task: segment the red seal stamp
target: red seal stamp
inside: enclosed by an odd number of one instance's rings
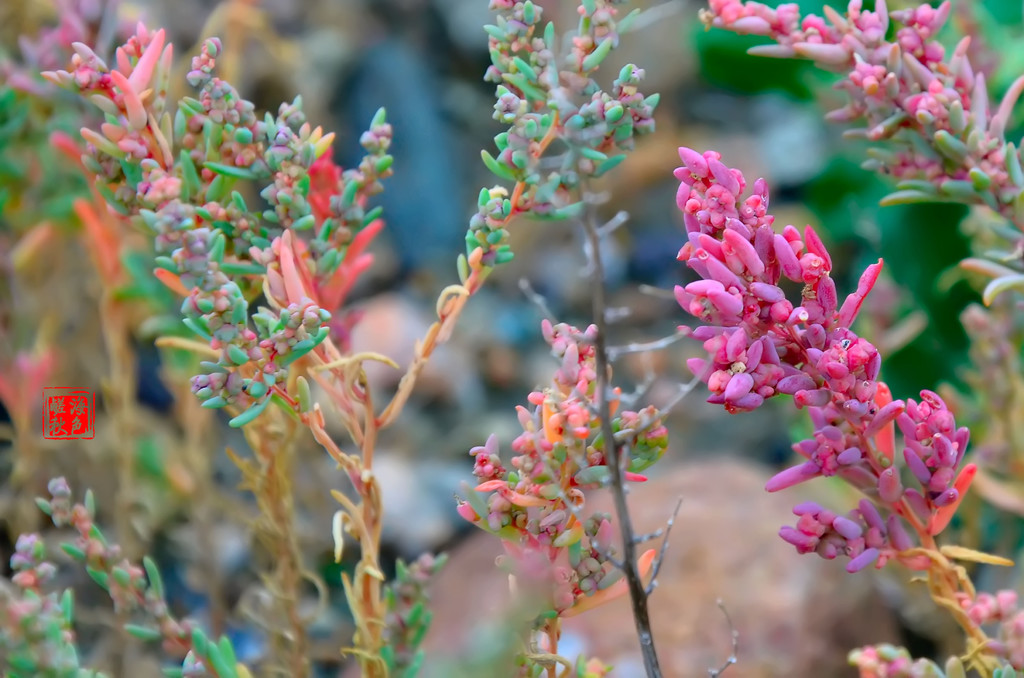
[[[57,440],[78,439],[93,439],[95,435],[95,401],[93,393],[88,389],[68,387],[44,387],[43,392],[42,426],[44,438]]]

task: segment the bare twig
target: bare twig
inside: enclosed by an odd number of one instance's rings
[[[557,322],[557,318],[550,308],[544,296],[537,292],[526,277],[520,279],[519,284],[520,289],[530,302],[537,306],[543,315],[552,322]]]
[[[717,678],[728,669],[728,667],[738,662],[738,652],[739,632],[735,627],[727,610],[722,600],[718,598],[717,605],[725,617],[730,631],[731,639],[731,654],[724,662],[720,668],[708,668],[708,675],[712,678]]]
[[[627,32],[636,32],[661,22],[685,9],[686,3],[682,0],[668,0],[670,1],[652,7],[640,13],[629,28]]]
[[[676,299],[673,291],[660,288],[655,286],[647,285],[640,285],[638,289],[640,293],[657,298],[672,301]]]
[[[601,237],[603,237],[612,233],[627,222],[629,218],[629,213],[625,211],[619,211],[615,216],[599,228],[598,232]]]
[[[678,331],[672,335],[667,336],[660,339],[648,342],[637,342],[619,346],[608,347],[609,360],[615,360],[623,355],[641,352],[647,352],[664,349],[670,346],[688,336],[689,333],[684,331]]]
[[[670,533],[682,505],[682,497],[680,497],[671,516],[668,520],[664,529],[664,538],[661,544],[658,555],[653,564],[652,570],[651,579],[645,591],[646,595],[650,596],[653,592],[657,585],[657,578],[663,563],[669,542]]]
[[[606,446],[606,458],[610,458],[611,485],[623,548],[623,569],[629,591],[635,625],[647,676],[651,678],[662,678],[650,621],[647,594],[637,568],[635,537],[626,499],[624,476],[621,463],[623,451],[612,427],[610,375],[607,339],[607,295],[600,244],[600,230],[596,222],[593,203],[585,199],[586,212],[582,223],[585,234],[586,251],[593,292],[593,314],[598,333],[595,342],[597,386],[602,435]]]

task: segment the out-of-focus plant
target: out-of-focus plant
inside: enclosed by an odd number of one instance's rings
[[[248,670],[236,661],[233,647],[226,636],[214,641],[192,623],[178,621],[170,612],[158,566],[149,558],[142,558],[141,565],[126,558],[118,545],[109,543],[95,522],[95,505],[92,493],[87,492],[83,503],[71,503],[72,491],[62,477],[49,482],[50,499],[37,499],[38,506],[58,528],[69,527],[76,533],[75,541],[61,543],[61,550],[84,567],[91,578],[108,593],[127,633],[144,641],[161,641],[166,653],[185,658],[177,675],[251,678]],[[0,631],[0,649],[3,653],[5,674],[16,678],[22,676],[99,677],[104,675],[81,667],[74,632],[74,606],[72,592],[68,589],[59,594],[42,590],[54,577],[57,568],[47,559],[46,546],[37,534],[26,534],[19,537],[11,562],[15,595],[0,595],[0,609],[4,623]]]
[[[642,71],[627,65],[610,95],[599,91],[589,78],[617,41],[612,4],[584,5],[580,34],[573,41],[566,72],[555,66],[553,25],[535,35],[542,10],[529,2],[494,5],[504,13],[497,26],[489,26],[495,63],[487,77],[501,82],[495,117],[512,128],[497,138],[499,155],[482,154],[490,171],[517,184],[510,194],[500,188],[484,189],[467,237],[467,254],[458,258],[459,283],[443,290],[438,301],[438,320],[416,348],[416,357],[389,404],[377,411],[361,366],[369,359],[394,365],[386,356],[348,351],[348,333],[355,318],[344,315],[345,296],[372,260],[364,250],[382,226],[378,210],[364,207],[391,171],[390,129],[381,110],[361,140],[367,154],[358,168],[341,172],[327,156],[332,138],[307,124],[299,99],[260,119],[251,105],[213,71],[222,48],[218,39],[207,40],[187,77],[199,96],[183,98],[172,114],[166,100],[173,56],[162,32],[142,28],[117,52],[113,69],[82,43],[76,43],[71,70],[48,72],[47,78],[88,98],[105,113],[105,123],[81,129],[88,146],[83,162],[96,177],[95,187],[113,209],[149,229],[159,250],[157,277],[183,296],[184,321],[203,341],[172,339],[161,343],[191,349],[207,357],[191,388],[207,408],[226,408],[256,454],[252,461],[235,457],[259,503],[271,552],[278,556],[273,588],[286,626],[277,635],[276,656],[294,676],[308,675],[304,621],[297,607],[299,586],[310,576],[303,565],[292,528],[291,455],[298,428],[306,426],[350,478],[358,500],[335,491],[341,507],[334,521],[337,560],[348,537],[360,543],[360,560],[353,575],[342,578],[357,628],[353,649],[365,676],[384,675],[416,665],[415,647],[391,645],[383,574],[378,560],[383,502],[372,468],[377,435],[397,418],[430,354],[449,336],[462,307],[495,266],[511,259],[506,224],[517,214],[560,220],[583,214],[587,201],[578,191],[588,178],[601,175],[621,160],[606,151],[631,147],[633,135],[652,129],[651,112],[657,100],[636,93]],[[312,396],[311,379],[329,398],[359,453],[348,453],[327,433],[325,415]],[[540,160],[555,139],[569,146],[553,172],[541,172]],[[247,183],[259,184],[266,209],[251,209],[238,188]],[[267,305],[253,312],[249,307],[262,293]]]

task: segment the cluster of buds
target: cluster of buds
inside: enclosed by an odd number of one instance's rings
[[[182,98],[173,116],[165,108],[172,53],[162,31],[150,32],[142,26],[119,50],[113,70],[85,45],[76,44],[71,70],[46,73],[47,78],[88,98],[107,115],[99,130],[82,129],[88,145],[83,161],[96,178],[97,189],[118,212],[139,217],[156,238],[158,277],[186,297],[182,306],[185,325],[221,354],[216,362],[203,363],[205,372],[193,379],[193,390],[208,407],[238,406],[243,410],[231,423],[241,427],[265,409],[274,390],[283,388],[282,369],[311,351],[333,333],[344,346],[352,322],[342,314],[332,322],[358,275],[372,263],[365,249],[381,227],[379,209],[365,210],[366,199],[383,189],[380,182],[390,174],[391,127],[380,110],[361,140],[368,153],[357,168],[343,172],[327,156],[333,136],[311,127],[302,111],[301,98],[281,105],[276,116],[257,117],[253,104],[242,98],[232,86],[215,75],[216,60],[223,49],[218,38],[207,39],[186,77],[199,96]],[[254,212],[235,188],[238,181],[262,181],[266,209]],[[249,301],[268,280],[271,310],[261,309],[251,319]]]
[[[761,3],[736,0],[711,0],[701,16],[705,24],[741,33],[770,37],[776,44],[752,48],[750,53],[781,58],[797,57],[811,59],[820,67],[845,74],[838,87],[848,95],[849,103],[827,116],[839,122],[861,121],[865,126],[856,132],[870,141],[886,141],[890,148],[873,150],[867,166],[900,179],[899,191],[886,198],[888,202],[928,202],[942,199],[989,206],[1024,229],[1024,173],[1019,150],[1004,136],[1015,104],[1024,89],[1024,76],[1013,84],[998,107],[991,111],[985,75],[973,68],[968,58],[969,36],[962,39],[950,56],[935,38],[948,19],[953,5],[947,0],[937,7],[926,5],[889,12],[884,2],[876,2],[874,11],[862,10],[862,0],[851,0],[845,17],[826,6],[823,18],[813,15],[801,16],[798,4],[786,3],[773,8]],[[897,26],[890,41],[890,20]]]
[[[521,406],[516,409],[524,432],[511,443],[515,455],[506,467],[500,459],[497,438],[492,435],[485,445],[471,449],[479,484],[467,493],[467,501],[457,507],[461,516],[501,538],[522,579],[548,587],[541,595],[549,609],[562,616],[574,615],[626,592],[620,568],[614,567],[613,537],[615,532],[607,514],[582,515],[584,490],[605,485],[611,477],[598,413],[594,340],[597,327],[580,330],[565,324],[554,325],[544,320],[542,331],[560,365],[549,388],[529,394],[530,409]],[[618,443],[623,451],[626,480],[646,481],[638,472],[662,457],[667,446],[667,432],[656,410],[649,408],[636,412],[619,412],[619,398],[610,403]],[[641,569],[650,565],[652,553],[641,558]]]
[[[429,601],[429,585],[448,559],[445,555],[435,556],[425,553],[409,565],[400,559],[396,562],[396,576],[386,588],[388,641],[382,652],[382,657],[388,665],[390,675],[413,675],[423,662],[424,652],[420,648],[422,641],[430,626],[432,614],[427,608]]]
[[[0,651],[5,659],[0,665],[12,669],[18,675],[77,675],[79,662],[71,616],[72,608],[71,591],[66,591],[62,596],[42,591],[43,587],[53,579],[56,572],[55,566],[46,560],[46,549],[43,540],[36,534],[19,535],[10,563],[13,574],[11,580],[20,595],[0,596]]]
[[[994,594],[982,593],[972,597],[962,592],[958,597],[960,606],[977,626],[994,625],[999,629],[998,637],[989,641],[986,647],[992,652],[1018,670],[1024,670],[1024,610],[1019,606],[1018,593],[1012,590],[1001,590]]]
[[[774,476],[767,485],[768,491],[777,491],[819,476],[841,476],[891,513],[885,522],[871,502],[863,502],[854,516],[842,519],[815,507],[801,506],[797,528],[784,528],[781,536],[803,552],[813,551],[829,559],[842,555],[852,558],[848,568],[853,572],[874,561],[880,567],[891,555],[913,547],[900,520],[908,522],[924,540],[939,534],[949,523],[976,471],[974,464],[961,465],[969,436],[936,393],[922,391],[920,402],[893,400],[886,385],[878,380],[881,358],[875,347],[849,329],[880,272],[881,261],[867,268],[855,291],[839,304],[829,253],[813,229],[807,226],[802,236],[792,225],[775,234],[768,208],[768,191],[763,179],[755,182],[751,195],[744,197],[746,182],[741,172],[723,165],[719,153],[679,149],[684,165],[674,173],[681,183],[676,202],[683,213],[688,239],[678,257],[702,278],[674,291],[681,307],[704,323],[690,332],[703,343],[708,358],[692,358],[687,365],[712,390],[709,402],[721,404],[730,412],[749,411],[778,394],[791,394],[797,407],[808,409],[815,429],[813,436],[793,446],[806,461]],[[895,425],[904,435],[903,460],[921,488],[904,487],[895,454]],[[800,302],[790,302],[781,286],[784,278],[802,285]],[[905,558],[910,566],[925,566],[917,560]]]
[[[162,641],[163,649],[169,654],[183,658],[184,675],[241,678],[232,644],[225,636],[214,642],[190,621],[179,621],[172,616],[165,598],[164,586],[156,564],[148,557],[143,558],[141,566],[127,561],[116,544],[110,544],[94,521],[95,509],[92,493],[87,491],[84,503],[72,503],[72,491],[64,478],[56,478],[48,484],[50,499],[37,499],[38,507],[50,517],[55,527],[71,527],[77,534],[76,541],[60,545],[64,552],[83,566],[92,579],[110,595],[116,611],[129,618],[146,619],[146,624],[129,623],[124,627],[127,632],[143,641]],[[24,601],[38,601],[37,588],[47,576],[42,545],[35,536],[19,539],[19,549],[12,561],[12,567],[18,571],[15,583],[37,593]],[[65,627],[63,641],[73,649],[71,631],[71,598],[68,590],[58,605]],[[35,648],[29,657],[52,656]],[[52,609],[55,602],[51,602],[48,609]],[[72,653],[70,660],[77,661]]]
[[[658,102],[658,95],[645,96],[637,90],[645,72],[633,65],[623,67],[610,92],[604,92],[592,77],[613,48],[635,13],[617,22],[619,0],[588,0],[579,7],[581,19],[578,31],[571,38],[572,49],[563,64],[556,55],[562,53],[553,23],[542,24],[542,8],[530,1],[491,0],[491,9],[497,12],[496,24],[486,26],[491,62],[484,79],[497,85],[494,119],[510,127],[495,137],[496,157],[482,150],[482,159],[489,170],[500,178],[518,184],[511,197],[502,189],[483,189],[466,237],[468,255],[479,249],[486,267],[511,260],[506,223],[514,214],[527,213],[536,218],[557,220],[579,216],[584,204],[572,197],[586,179],[603,175],[625,159],[614,151],[632,149],[635,137],[654,130],[653,111]],[[560,139],[568,148],[554,169],[542,170],[538,161],[553,140]],[[460,275],[465,279],[467,267],[460,260]]]

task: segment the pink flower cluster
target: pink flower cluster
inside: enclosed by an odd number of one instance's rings
[[[684,219],[688,240],[677,256],[701,278],[674,290],[680,306],[705,324],[688,331],[703,344],[707,357],[690,359],[687,366],[709,386],[711,403],[721,404],[731,413],[756,409],[767,399],[780,394],[791,394],[797,407],[808,409],[815,430],[813,436],[793,446],[805,461],[774,476],[765,488],[774,492],[819,476],[841,476],[894,515],[886,523],[869,500],[850,518],[839,518],[819,507],[799,506],[797,528],[785,528],[781,536],[803,552],[815,551],[827,559],[846,554],[852,571],[911,547],[900,519],[907,521],[919,535],[932,537],[945,529],[975,472],[973,464],[960,468],[969,435],[966,428],[957,428],[952,414],[936,394],[923,390],[920,402],[893,400],[885,384],[877,380],[882,359],[875,347],[849,329],[881,270],[881,260],[864,271],[856,290],[839,305],[829,252],[809,225],[802,234],[792,225],[775,234],[765,181],[758,179],[747,197],[744,174],[723,164],[719,153],[678,149],[684,165],[674,172],[681,183],[676,199]],[[895,423],[907,440],[903,458],[922,489],[905,488],[895,461]],[[790,302],[783,286],[787,281],[801,285],[799,302]]]
[[[874,149],[867,166],[905,181],[889,200],[917,202],[943,196],[971,204],[985,204],[1018,223],[1024,223],[1014,201],[1024,188],[1020,150],[1007,142],[1005,133],[1015,102],[1024,91],[1024,76],[1012,85],[999,106],[991,108],[984,74],[972,67],[968,57],[969,37],[964,37],[948,59],[944,47],[934,39],[952,12],[949,0],[934,8],[929,5],[889,12],[884,2],[876,2],[874,11],[864,11],[862,0],[851,0],[845,16],[826,6],[823,18],[813,15],[801,16],[798,4],[786,3],[773,8],[761,3],[736,0],[711,0],[700,15],[705,24],[741,33],[770,37],[777,44],[754,47],[749,52],[771,57],[812,59],[822,68],[847,74],[837,87],[848,95],[848,104],[827,115],[832,121],[865,123],[859,134],[871,140],[892,139],[885,149]],[[887,39],[891,19],[896,25],[894,40]]]
[[[516,407],[523,433],[511,443],[515,454],[508,467],[500,460],[497,436],[490,436],[485,444],[469,451],[475,458],[474,472],[480,483],[467,493],[467,501],[457,508],[462,517],[501,538],[522,580],[549,587],[541,593],[555,611],[563,616],[580,612],[626,592],[621,570],[613,565],[612,541],[615,531],[604,513],[583,517],[584,490],[602,486],[610,476],[596,403],[595,325],[583,331],[565,324],[553,325],[545,320],[541,330],[560,364],[548,389],[531,393],[528,399],[533,408]],[[619,412],[618,397],[610,403],[614,418],[613,427],[620,435],[627,466],[626,480],[645,481],[638,472],[662,457],[667,446],[667,431],[654,407],[634,412]],[[650,567],[653,551],[641,557],[640,568]]]
[[[803,503],[795,507],[793,511],[799,518],[795,527],[785,526],[780,531],[780,536],[795,547],[799,553],[816,553],[826,559],[831,560],[842,554],[851,559],[846,568],[850,572],[856,572],[873,563],[877,563],[879,567],[901,551],[912,548],[913,542],[897,514],[891,514],[884,520],[875,505],[867,499],[861,499],[857,508],[845,516],[840,516],[812,502]]]
[[[987,647],[1018,670],[1024,667],[1024,611],[1019,607],[1018,594],[1011,590],[1002,590],[994,594],[982,593],[973,598],[964,593],[958,596],[961,607],[976,625],[999,625],[999,637],[988,642]]]

